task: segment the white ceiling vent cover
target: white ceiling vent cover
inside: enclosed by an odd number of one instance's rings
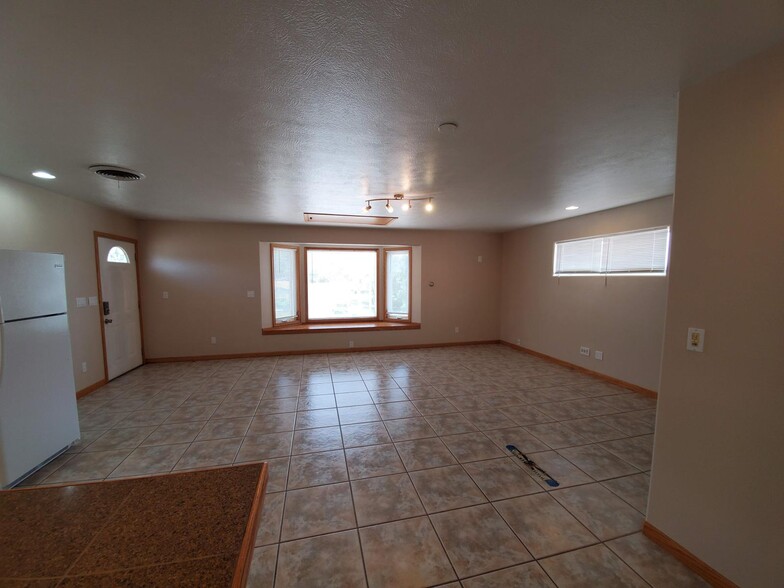
[[[380,226],[387,225],[398,219],[398,217],[358,215],[335,214],[327,213],[314,213],[304,212],[304,221],[307,223],[331,223],[354,224],[371,225]]]
[[[89,170],[104,178],[115,181],[137,181],[142,179],[146,176],[143,173],[127,168],[117,166],[100,164],[102,165],[94,165],[89,167]]]

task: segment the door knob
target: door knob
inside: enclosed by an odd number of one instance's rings
[[[114,321],[111,319],[105,319],[104,322],[106,324],[112,323]]]

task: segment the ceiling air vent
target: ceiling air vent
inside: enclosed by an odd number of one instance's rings
[[[348,215],[324,213],[312,213],[304,212],[304,221],[310,223],[338,223],[353,224],[374,225],[379,226],[386,225],[398,219],[398,217],[375,216],[359,215]]]
[[[117,166],[107,165],[94,165],[89,167],[89,170],[104,178],[115,181],[135,181],[143,179],[145,175],[137,171],[130,169]]]

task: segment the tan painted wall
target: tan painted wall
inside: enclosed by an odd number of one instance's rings
[[[641,203],[505,233],[502,238],[501,339],[652,390],[658,390],[667,278],[651,276],[625,276],[609,277],[595,276],[553,277],[553,254],[556,241],[652,227],[670,225],[673,198],[665,197]],[[591,357],[586,357],[579,354],[580,345],[591,347]],[[594,350],[604,351],[603,361],[592,358]]]
[[[498,339],[500,263],[500,235],[482,232],[377,230],[240,224],[140,221],[142,277],[142,303],[145,349],[148,358],[232,354],[291,350],[348,348],[351,339],[357,347],[455,342]],[[422,246],[422,329],[402,332],[346,333],[290,335],[261,335],[259,245],[262,241],[371,244],[409,244]],[[248,299],[247,290],[256,290],[257,298]],[[217,345],[210,344],[210,336],[217,336]],[[169,300],[162,299],[162,291],[169,292]],[[460,333],[455,335],[454,326],[460,327]]]
[[[136,232],[136,221],[115,212],[94,206],[30,185],[0,175],[0,249],[12,249],[64,253],[66,263],[66,285],[68,297],[69,322],[76,387],[78,391],[104,378],[103,357],[98,307],[76,308],[76,298],[97,295],[97,282],[94,253],[93,230],[133,237]],[[81,364],[85,360],[88,365],[87,373],[82,373]]]
[[[784,391],[784,139],[784,44],[681,92],[671,271],[648,521],[740,586],[759,588],[781,586],[784,576]],[[706,330],[704,354],[686,351],[687,327],[700,327]]]

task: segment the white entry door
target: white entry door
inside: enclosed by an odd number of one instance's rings
[[[142,364],[143,360],[137,280],[136,251],[134,242],[97,237],[100,272],[101,312],[104,325],[107,378],[111,380]]]

